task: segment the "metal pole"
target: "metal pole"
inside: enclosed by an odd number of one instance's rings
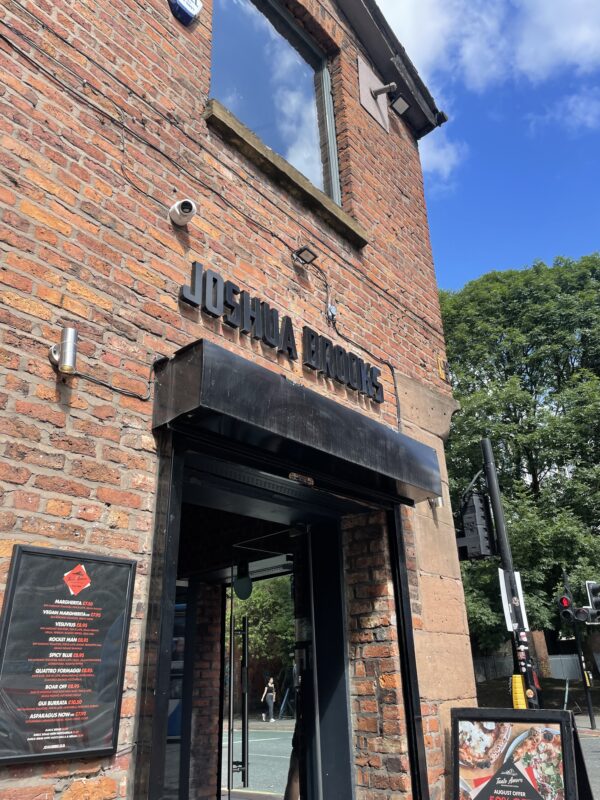
[[[230,594],[230,614],[229,637],[229,675],[228,696],[229,700],[228,717],[228,793],[230,797],[233,789],[233,766],[234,724],[234,663],[235,635],[233,577],[233,567]]]
[[[591,729],[596,729],[596,725],[590,688],[588,684],[588,679],[584,657],[581,644],[580,633],[578,625],[576,621],[574,621],[573,626],[575,634],[576,643],[583,681],[590,724]]]
[[[514,570],[511,550],[506,528],[497,475],[491,443],[488,438],[483,438],[481,443],[486,481],[492,507],[499,553],[502,566],[508,580],[508,600],[514,612],[513,636],[512,640],[514,665],[515,673],[521,674],[525,680],[527,703],[530,708],[539,709],[538,695],[533,676],[533,666],[530,658],[522,608],[520,602]],[[518,659],[518,654],[523,654],[525,658]]]
[[[503,569],[509,572],[514,572],[511,550],[506,530],[504,514],[501,500],[499,487],[491,443],[489,439],[483,438],[481,444],[484,461],[484,470],[492,507],[499,551]]]
[[[249,786],[249,721],[248,706],[249,702],[248,685],[248,659],[249,653],[248,630],[248,618],[245,614],[242,619],[242,655],[241,672],[242,694],[242,781],[244,789]]]
[[[576,618],[571,621],[574,632],[579,662],[584,688],[591,728],[596,730],[596,726],[591,693],[591,690],[588,684],[588,679],[584,657],[582,649],[579,627]],[[572,597],[568,576],[566,571],[563,567],[563,578],[564,586],[569,596]]]

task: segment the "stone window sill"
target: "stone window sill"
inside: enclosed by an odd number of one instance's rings
[[[360,225],[323,192],[318,189],[296,169],[267,146],[220,103],[213,99],[208,102],[203,116],[209,126],[219,133],[222,139],[236,149],[268,175],[295,198],[313,211],[338,233],[347,239],[357,248],[363,248],[368,242],[365,232]]]

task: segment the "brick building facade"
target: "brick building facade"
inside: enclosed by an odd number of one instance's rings
[[[258,520],[260,536],[286,528],[284,551],[302,529],[312,584],[332,593],[325,605],[313,594],[310,650],[319,656],[315,688],[334,682],[334,725],[347,717],[346,761],[334,750],[322,702],[309,730],[320,730],[319,767],[304,764],[307,797],[348,797],[327,789],[327,763],[339,762],[356,800],[420,796],[440,800],[448,795],[449,707],[473,703],[474,686],[465,609],[444,465],[443,443],[455,405],[443,372],[444,348],[417,141],[444,119],[372,0],[285,0],[255,4],[269,19],[283,6],[284,20],[323,53],[331,86],[334,151],[339,179],[330,170],[322,191],[251,131],[211,91],[213,1],[205,0],[197,21],[187,28],[174,18],[166,0],[56,3],[9,0],[3,4],[0,97],[0,282],[0,583],[5,586],[15,544],[135,559],[137,566],[116,755],[0,766],[0,800],[163,798],[168,643],[173,623],[176,581],[197,580],[202,565],[239,567],[235,531],[241,516]],[[197,591],[199,637],[189,657],[197,676],[191,725],[190,790],[172,796],[216,798],[223,780],[212,745],[223,733],[220,711],[203,705],[203,681],[216,680],[215,698],[222,687],[221,648],[224,623],[217,595],[226,591],[226,581]],[[61,374],[47,359],[65,327],[78,331],[77,374]],[[180,198],[193,198],[198,212],[185,227],[172,224],[167,211]],[[341,676],[327,673],[327,625],[338,629]],[[324,572],[320,547],[339,568],[339,583]],[[306,245],[317,255],[314,264],[303,264],[293,253]],[[369,82],[397,85],[371,102]],[[200,307],[192,270],[204,274]],[[388,107],[398,94],[408,107],[401,114]],[[201,609],[216,609],[209,625]]]

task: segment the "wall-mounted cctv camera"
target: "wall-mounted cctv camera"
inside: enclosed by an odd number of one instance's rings
[[[174,225],[181,226],[186,226],[197,212],[197,208],[194,202],[189,199],[184,199],[176,202],[169,210],[169,218]]]

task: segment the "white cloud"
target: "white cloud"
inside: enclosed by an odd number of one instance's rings
[[[447,186],[452,175],[457,168],[467,156],[468,149],[466,143],[453,141],[449,138],[445,129],[438,129],[420,141],[419,147],[424,174],[430,175],[438,186],[443,185]]]
[[[478,94],[505,82],[524,79],[536,83],[573,71],[579,76],[586,76],[600,69],[600,0],[466,0],[378,0],[380,7],[411,59],[442,107],[447,105],[445,96],[457,83]],[[598,89],[585,89],[562,99],[560,106],[545,113],[529,116],[531,128],[548,121],[559,122],[573,131],[599,128]],[[453,172],[466,157],[466,147],[461,143],[452,141],[444,128],[444,135],[430,134],[423,142],[421,148],[424,171],[434,175],[438,181],[448,183]]]
[[[268,59],[272,67],[271,81],[275,84],[287,83],[295,86],[301,80],[311,80],[311,75],[306,64],[299,55],[289,44],[284,38],[276,34],[277,38],[270,40],[266,47],[268,55]]]
[[[431,80],[437,71],[447,69],[450,65],[450,43],[460,22],[454,10],[457,4],[454,0],[447,2],[437,0],[405,0],[401,3],[396,0],[378,0],[383,13],[419,71],[426,80]]]
[[[286,144],[286,150],[284,157],[317,186],[323,188],[323,173],[320,155],[317,117],[315,104],[302,91],[286,88],[276,90],[274,97],[277,113],[277,126]]]
[[[506,70],[506,42],[503,32],[508,11],[508,0],[401,0],[379,0],[382,11],[417,68],[427,82],[437,83],[441,79],[445,81],[459,79],[472,89],[479,90],[502,77]]]
[[[571,95],[565,98],[561,104],[561,111],[564,117],[566,125],[574,131],[584,129],[594,130],[600,128],[600,87],[596,87],[588,88],[579,93]]]
[[[529,119],[531,132],[535,132],[541,125],[549,124],[560,125],[568,130],[572,135],[593,131],[600,130],[600,87],[596,86],[590,87],[584,86],[580,91],[563,97],[551,108],[543,114],[530,115]]]
[[[508,44],[502,33],[507,24],[507,9],[503,0],[488,0],[484,3],[470,2],[469,13],[463,17],[464,8],[460,10],[460,27],[456,34],[457,62],[467,87],[480,92],[491,84],[502,80],[506,74],[508,54]]]
[[[379,5],[418,69],[428,81],[443,81],[460,80],[470,89],[481,91],[493,84],[515,77],[524,76],[534,81],[544,80],[560,70],[570,67],[580,73],[589,73],[600,68],[600,2],[596,0],[571,0],[561,3],[556,0],[401,0],[379,0]]]
[[[239,114],[242,108],[244,100],[243,96],[237,87],[232,87],[228,93],[224,95],[222,102],[232,113]]]
[[[533,80],[544,80],[561,69],[572,68],[579,73],[589,73],[600,68],[600,2],[596,0],[573,0],[560,4],[551,0],[518,0],[517,5],[515,52],[515,70]]]

